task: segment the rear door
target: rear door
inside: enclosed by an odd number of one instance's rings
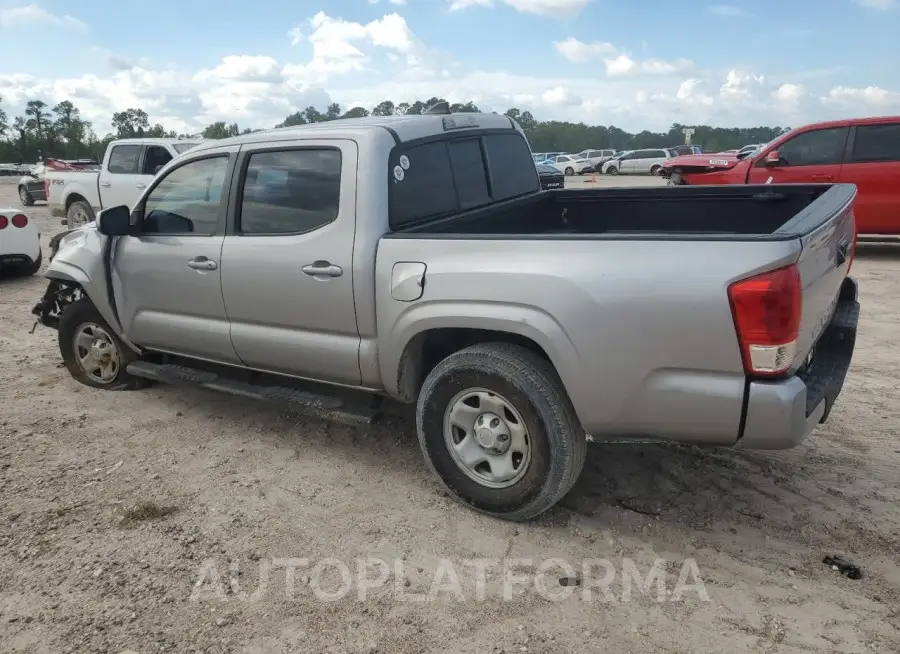
[[[767,148],[757,155],[749,171],[747,183],[751,184],[812,183],[833,183],[839,181],[843,158],[850,130],[849,126],[842,126],[810,130],[800,133],[774,148]],[[766,162],[767,153],[777,149],[781,158],[777,164],[771,165]]]
[[[858,232],[864,234],[900,234],[900,120],[875,124],[865,124],[854,127],[850,140],[849,155],[840,172],[840,181],[855,184],[859,192],[855,206],[855,213]]]
[[[356,218],[357,144],[352,140],[330,139],[243,145],[223,250],[222,292],[231,326],[231,340],[240,359],[248,367],[352,385],[360,384],[359,350],[360,346],[353,291],[353,252]]]

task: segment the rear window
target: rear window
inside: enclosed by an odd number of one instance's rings
[[[505,134],[486,134],[476,137],[469,135],[450,140],[434,141],[409,147],[400,146],[393,150],[390,161],[390,226],[395,229],[419,221],[482,206],[539,191],[540,185],[527,142],[519,132]]]
[[[857,127],[853,151],[852,163],[876,162],[900,162],[900,123],[862,126]]]

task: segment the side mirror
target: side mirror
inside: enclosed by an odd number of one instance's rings
[[[128,235],[131,231],[131,213],[128,207],[124,205],[122,205],[102,210],[97,217],[97,228],[100,233],[109,236],[121,236]]]
[[[773,150],[768,152],[765,158],[765,166],[774,166],[778,165],[781,161],[781,157],[778,150]]]

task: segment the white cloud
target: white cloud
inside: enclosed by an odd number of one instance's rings
[[[42,23],[73,27],[77,29],[86,29],[87,25],[82,21],[69,14],[59,15],[52,13],[37,3],[27,5],[7,8],[0,10],[0,28],[9,28],[28,23]]]
[[[658,59],[634,60],[629,53],[622,51],[611,43],[605,42],[598,42],[586,43],[574,38],[570,37],[565,40],[553,43],[557,51],[567,59],[575,63],[583,63],[596,59],[602,59],[607,75],[612,76],[635,75],[668,75],[679,72],[683,72],[693,67],[693,62],[687,59],[678,59],[670,61]]]
[[[735,18],[748,17],[750,14],[745,10],[737,6],[724,4],[716,4],[718,5],[713,5],[708,8],[712,14],[725,18]]]
[[[712,70],[677,59],[670,61],[637,58],[602,40],[588,44],[570,38],[555,44],[560,54],[585,66],[569,66],[546,76],[466,69],[423,44],[400,14],[390,13],[367,23],[351,22],[319,12],[289,36],[301,36],[308,55],[286,62],[262,53],[233,54],[204,69],[161,66],[94,49],[110,67],[110,72],[58,79],[39,78],[24,74],[0,74],[0,97],[10,118],[21,114],[26,100],[39,98],[51,105],[67,99],[73,102],[101,135],[111,130],[109,122],[113,112],[136,106],[148,112],[151,121],[181,132],[195,132],[215,121],[237,122],[241,127],[269,127],[310,104],[322,110],[330,102],[370,108],[385,99],[401,102],[440,96],[452,102],[473,101],[484,110],[501,112],[512,106],[531,111],[540,120],[552,119],[618,126],[632,131],[665,129],[674,122],[725,126],[802,124],[830,118],[900,113],[900,93],[876,86],[841,86],[831,80],[845,78],[847,71],[824,70],[788,75],[762,75],[750,68]]]
[[[522,13],[537,15],[545,17],[565,20],[575,18],[592,0],[500,0],[500,2]],[[457,11],[476,6],[483,7],[494,7],[494,0],[450,0],[449,5],[450,11]]]
[[[896,0],[854,0],[859,4],[864,7],[879,10],[888,10],[893,8],[897,5]]]

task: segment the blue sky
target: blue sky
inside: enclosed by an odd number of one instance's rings
[[[76,3],[53,0],[0,0],[0,35],[7,53],[0,64],[0,96],[7,114],[16,115],[27,99],[72,100],[103,134],[108,128],[111,112],[133,106],[143,107],[154,121],[179,129],[199,128],[215,120],[237,121],[241,126],[266,127],[307,104],[373,105],[383,99],[406,101],[438,95],[500,111],[512,106],[531,110],[538,119],[562,119],[616,125],[630,130],[663,129],[673,122],[730,125],[795,125],[838,116],[900,113],[900,0],[759,0],[742,3],[587,0],[335,0],[328,3],[269,1],[158,0],[151,4],[133,1]]]

